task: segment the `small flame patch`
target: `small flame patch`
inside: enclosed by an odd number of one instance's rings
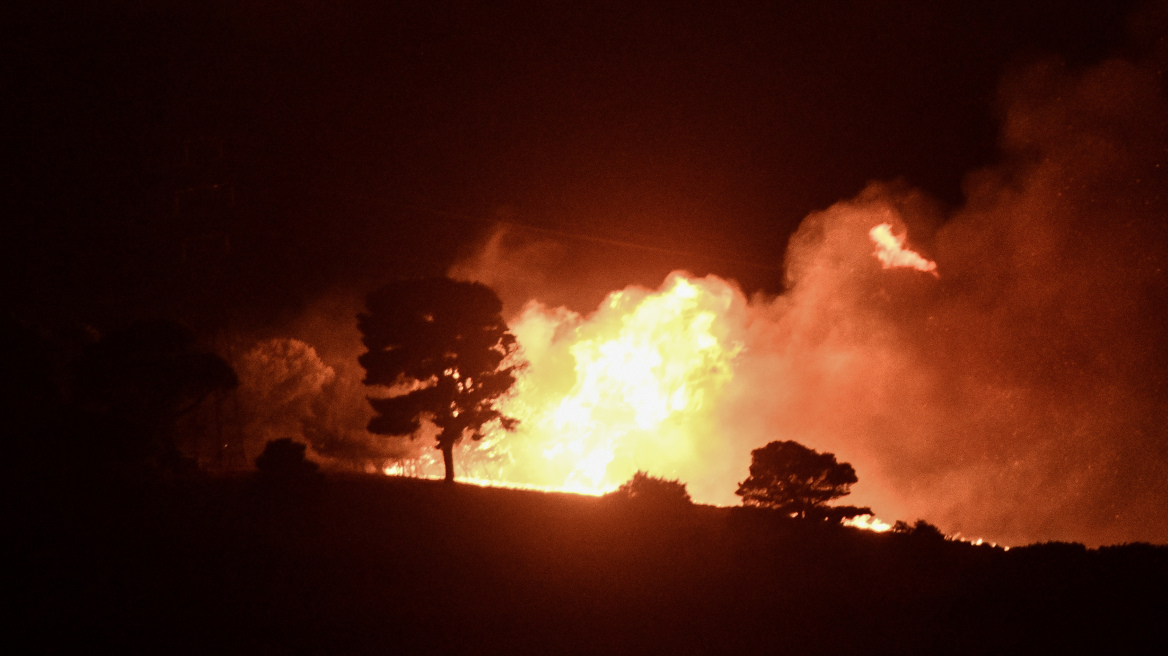
[[[843,525],[870,531],[882,533],[891,530],[892,525],[887,523],[872,515],[862,515],[851,518],[847,518],[842,521]]]
[[[914,251],[904,248],[904,242],[907,235],[898,237],[892,233],[892,225],[888,223],[883,223],[874,227],[869,231],[869,235],[876,246],[875,256],[881,261],[884,269],[905,267],[928,273],[939,278],[936,263],[925,258]]]

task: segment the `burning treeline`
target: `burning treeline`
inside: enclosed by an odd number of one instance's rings
[[[506,409],[524,422],[517,434],[489,436],[460,455],[470,477],[588,492],[611,490],[639,469],[684,481],[697,502],[731,504],[736,483],[745,476],[751,450],[776,439],[792,439],[855,464],[860,479],[849,501],[873,507],[884,519],[925,517],[947,530],[1015,544],[1055,538],[1105,544],[1134,540],[1167,541],[1168,458],[1165,319],[1168,108],[1154,67],[1114,60],[1076,75],[1051,62],[1014,75],[1003,84],[1003,165],[969,175],[964,206],[947,214],[921,193],[900,184],[873,184],[856,197],[806,217],[785,252],[786,293],[748,297],[730,280],[674,273],[656,289],[634,287],[612,292],[594,312],[583,314],[540,302],[556,284],[588,273],[587,252],[553,274],[522,265],[548,244],[498,233],[477,256],[455,266],[452,276],[484,282],[498,290],[513,312],[510,324],[530,363]],[[312,406],[325,391],[350,411],[299,409],[316,451],[398,471],[414,455],[430,457],[426,439],[378,444],[360,429],[368,415],[351,361],[360,350],[349,316],[347,325],[339,319],[319,357],[308,344],[265,345],[251,357],[311,363],[316,373],[299,376],[288,363],[244,381],[254,388],[296,390]],[[298,334],[310,343],[326,333],[318,327]]]

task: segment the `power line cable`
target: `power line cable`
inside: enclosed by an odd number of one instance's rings
[[[761,263],[734,257],[729,254],[715,254],[676,249],[646,244],[618,238],[593,235],[556,228],[534,225],[517,221],[478,216],[373,196],[344,194],[345,197],[397,207],[452,220],[470,223],[497,225],[567,238],[576,240],[666,254],[702,258],[709,261],[742,266],[763,270],[781,272],[784,268],[778,265]]]

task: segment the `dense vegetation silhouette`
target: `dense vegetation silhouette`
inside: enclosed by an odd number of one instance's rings
[[[939,528],[923,519],[918,519],[915,523],[911,525],[906,522],[898,519],[890,529],[892,533],[908,536],[916,540],[931,541],[938,541],[945,540],[946,536]]]
[[[41,469],[99,467],[114,464],[169,469],[191,468],[194,461],[182,454],[176,439],[177,424],[217,394],[229,394],[239,383],[234,371],[221,357],[200,348],[191,329],[169,320],[139,321],[100,337],[91,327],[65,322],[50,326],[7,316],[0,327],[0,349],[10,381],[19,381],[2,400],[9,446],[5,454],[10,463]]]
[[[281,438],[267,442],[264,450],[255,460],[256,469],[261,473],[271,477],[290,478],[297,478],[306,476],[316,473],[319,467],[316,463],[307,460],[306,456],[307,444],[297,442],[290,438]]]
[[[606,496],[610,499],[645,508],[657,510],[671,510],[690,507],[694,504],[684,484],[678,480],[652,476],[646,472],[639,470],[628,480]]]
[[[119,426],[116,448],[120,458],[171,468],[191,465],[176,447],[174,431],[177,420],[200,406],[212,393],[235,389],[239,380],[230,365],[217,355],[197,349],[194,332],[179,323],[167,320],[138,321],[124,329],[110,333],[86,349],[76,367],[76,399],[82,407]]]
[[[1140,544],[1096,549],[1060,544],[1011,549],[891,533],[877,534],[823,522],[809,522],[760,508],[691,506],[687,512],[647,512],[602,498],[467,486],[373,475],[323,475],[309,494],[297,485],[265,485],[259,472],[251,476],[174,475],[48,485],[39,477],[5,481],[11,531],[8,552],[11,643],[47,653],[114,651],[118,653],[478,653],[801,654],[878,653],[1160,653],[1168,644],[1161,627],[1168,581],[1168,548]]]
[[[483,425],[496,420],[508,430],[518,422],[496,410],[493,404],[515,384],[515,365],[511,360],[518,347],[502,316],[502,303],[494,292],[482,284],[441,278],[395,281],[376,290],[367,296],[367,312],[358,315],[358,325],[367,351],[358,360],[366,370],[365,385],[405,388],[404,394],[368,399],[376,413],[367,427],[371,433],[386,435],[415,435],[425,419],[438,427],[437,446],[443,453],[446,482],[454,479],[453,445],[465,437],[481,439]]]
[[[793,441],[774,441],[751,452],[752,458],[748,478],[740,484],[736,494],[743,497],[743,505],[775,509],[784,513],[802,518],[825,519],[834,521],[872,513],[870,508],[850,506],[827,506],[828,502],[850,493],[850,486],[859,480],[850,464],[837,462],[834,454],[820,453]]]

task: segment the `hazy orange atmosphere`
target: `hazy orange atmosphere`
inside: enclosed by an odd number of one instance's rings
[[[1168,0],[824,0],[792,3],[769,0],[393,0],[8,2],[0,12],[3,251],[0,315],[3,516],[12,644],[36,653],[461,654],[1103,654],[1168,653],[1168,124]]]
[[[365,386],[357,319],[368,293],[391,281],[438,276],[485,283],[499,295],[524,367],[499,409],[521,421],[513,434],[489,426],[484,440],[460,444],[455,461],[461,480],[594,494],[611,491],[639,471],[683,482],[697,503],[735,506],[755,448],[789,439],[853,465],[859,480],[845,503],[871,507],[882,522],[927,520],[948,534],[1012,545],[1059,539],[1096,545],[1168,541],[1168,106],[1164,82],[1168,12],[1162,3],[849,3],[682,3],[579,6],[308,2],[282,12],[262,3],[89,4],[81,11],[29,6],[6,20],[14,47],[10,186],[10,317],[60,338],[49,376],[69,395],[64,365],[85,344],[140,320],[165,318],[190,327],[202,348],[223,357],[240,379],[204,464],[249,469],[269,439],[295,438],[324,469],[435,477],[443,470],[432,424],[410,437],[370,434],[370,397],[396,393]]]
[[[682,479],[700,502],[733,505],[735,484],[744,477],[749,451],[775,439],[795,439],[851,461],[862,475],[852,497],[887,519],[925,517],[952,532],[1010,543],[1047,539],[1083,539],[1093,543],[1168,539],[1161,513],[1168,490],[1162,435],[1160,311],[1152,290],[1163,289],[1163,173],[1159,172],[1168,107],[1148,71],[1116,60],[1074,77],[1054,66],[1038,66],[1020,75],[1045,97],[1010,97],[1003,146],[1007,152],[1039,151],[1030,162],[971,174],[966,205],[941,217],[923,194],[896,185],[874,184],[858,196],[805,218],[784,255],[789,292],[747,299],[731,280],[673,273],[655,290],[633,287],[610,294],[595,312],[582,315],[532,301],[516,309],[512,326],[532,364],[515,395],[515,413],[527,421],[518,435],[487,444],[482,477],[593,492],[611,489],[640,469]],[[538,242],[508,247],[503,233],[452,273],[494,285],[503,293],[541,273],[513,263],[537,262]],[[1132,105],[1099,107],[1100,97],[1131,99]],[[1114,179],[1132,181],[1116,191]]]
[[[602,244],[575,243],[500,227],[449,272],[456,278],[485,282],[499,292],[528,364],[505,408],[523,423],[514,435],[498,431],[460,451],[460,474],[487,482],[591,493],[610,491],[638,470],[684,481],[697,502],[731,506],[753,449],[775,439],[793,439],[852,463],[861,477],[849,501],[872,507],[882,520],[926,518],[948,532],[1011,544],[1063,538],[1095,544],[1168,540],[1163,510],[1168,491],[1163,419],[1164,163],[1167,107],[1155,73],[1138,64],[1115,59],[1076,74],[1049,62],[1016,73],[1003,87],[1003,164],[967,175],[965,204],[946,213],[924,193],[897,183],[872,183],[862,194],[807,216],[774,262],[785,267],[787,292],[747,296],[731,279],[672,272],[655,287],[615,286],[604,295],[599,281],[646,278],[657,264],[615,263]],[[351,361],[360,347],[348,322],[357,300],[322,301],[291,331],[313,348],[282,353],[284,372],[313,393],[324,385],[344,385],[352,414],[332,418],[357,435],[366,421]],[[369,465],[389,472],[437,474],[442,458],[419,439]],[[567,308],[557,303],[601,296],[592,309]]]

